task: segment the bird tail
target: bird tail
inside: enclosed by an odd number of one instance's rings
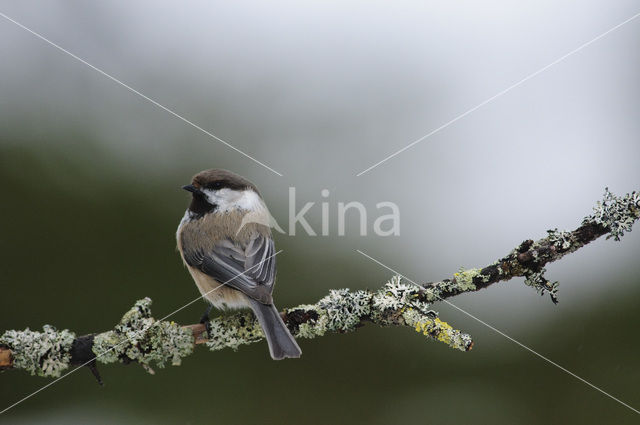
[[[271,356],[275,360],[280,360],[286,358],[296,358],[300,357],[302,353],[300,348],[284,323],[279,313],[273,304],[263,304],[255,300],[251,299],[250,306],[257,318],[267,340]]]

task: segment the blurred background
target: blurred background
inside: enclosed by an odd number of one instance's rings
[[[332,288],[379,288],[392,274],[354,251],[358,248],[416,281],[431,281],[449,277],[460,267],[486,266],[526,239],[544,237],[546,228],[574,229],[608,187],[617,195],[639,189],[640,19],[623,26],[504,95],[358,178],[356,174],[639,12],[635,1],[421,2],[396,1],[286,2],[53,1],[0,2],[0,11],[282,173],[279,177],[8,21],[0,18],[0,240],[0,330],[53,325],[82,334],[110,329],[137,299],[150,296],[155,317],[163,316],[199,295],[175,250],[175,230],[189,199],[180,188],[200,169],[228,168],[256,182],[280,225],[287,225],[289,187],[296,187],[298,205],[316,202],[306,217],[319,232],[322,200],[330,204],[330,237],[310,237],[299,226],[295,236],[277,234],[279,279],[275,294],[279,308],[315,302]],[[106,386],[100,388],[87,370],[80,370],[0,416],[0,423],[23,424],[371,423],[616,424],[638,423],[638,415],[449,306],[435,304],[443,320],[473,335],[476,343],[471,353],[456,352],[406,329],[366,326],[355,333],[300,341],[304,354],[301,360],[272,362],[264,343],[212,354],[201,347],[180,366],[162,369],[150,377],[137,365],[101,367]],[[561,281],[558,306],[516,279],[450,301],[632,406],[639,409],[640,228],[616,242],[601,239],[548,267],[548,278]],[[51,381],[9,370],[0,376],[1,409]],[[401,211],[400,236],[378,237],[371,232],[378,201],[396,202]],[[337,237],[337,202],[360,201],[369,209],[369,236],[361,237],[355,213],[347,223],[346,236]],[[194,304],[173,317],[179,323],[196,323],[206,304]]]

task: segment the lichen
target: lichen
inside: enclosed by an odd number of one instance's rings
[[[565,231],[559,231],[556,227],[555,229],[547,230],[547,234],[548,234],[547,238],[551,243],[559,248],[563,251],[567,251],[571,248],[573,244],[572,237],[572,233]]]
[[[14,368],[23,369],[34,375],[46,377],[59,377],[63,371],[68,368],[71,359],[70,350],[75,337],[74,333],[67,330],[58,331],[53,326],[45,325],[42,332],[32,331],[28,328],[24,331],[8,330],[0,338],[0,344],[8,346],[12,350]]]
[[[460,268],[459,272],[454,274],[454,281],[457,288],[460,292],[472,291],[476,289],[476,285],[472,282],[474,278],[481,277],[483,280],[487,278],[481,275],[481,269],[475,268],[470,269],[466,270],[464,268]]]
[[[97,361],[102,363],[125,362],[135,361],[139,363],[148,371],[152,371],[150,366],[153,362],[160,368],[165,367],[166,363],[179,366],[182,358],[188,355],[193,351],[194,341],[191,330],[180,326],[174,322],[158,321],[151,317],[151,298],[139,299],[135,304],[122,318],[113,330],[96,335],[92,349]]]
[[[210,321],[211,329],[210,333],[211,337],[206,344],[210,350],[215,351],[227,348],[237,349],[240,345],[253,343],[264,338],[264,334],[255,316],[251,313],[241,313],[224,317],[218,317]]]
[[[625,232],[630,232],[633,224],[640,216],[640,194],[635,191],[622,197],[618,197],[610,192],[608,188],[605,188],[605,193],[602,201],[598,201],[594,209],[594,213],[584,219],[582,224],[587,224],[591,222],[597,223],[610,230],[609,234],[606,239],[613,237],[618,242]]]
[[[352,330],[361,322],[362,318],[369,315],[371,310],[371,301],[372,295],[370,292],[361,290],[350,292],[348,288],[331,290],[327,296],[321,299],[318,303],[318,307],[326,316],[326,329],[344,332]]]
[[[413,308],[425,314],[429,311],[429,302],[425,301],[425,289],[413,283],[407,281],[400,276],[393,276],[384,286],[384,287],[373,295],[372,304],[374,308],[374,313],[376,316],[383,315],[390,310],[395,311],[404,308]]]
[[[540,295],[544,295],[545,291],[549,293],[551,298],[554,303],[558,303],[558,297],[559,281],[552,282],[548,281],[544,275],[546,271],[545,267],[537,271],[528,271],[525,275],[525,284],[534,288]]]
[[[462,351],[466,351],[470,350],[473,344],[471,337],[469,335],[456,330],[446,322],[442,321],[438,318],[431,318],[423,316],[412,324],[416,332],[422,333],[423,335],[428,336],[446,344],[451,347]]]
[[[321,336],[324,336],[327,331],[328,317],[326,314],[320,314],[318,320],[312,321],[305,323],[300,324],[297,332],[296,337],[306,338],[309,339]]]
[[[294,336],[309,339],[325,335],[328,330],[329,321],[329,317],[324,310],[315,305],[301,305],[292,309],[287,309],[287,314],[294,314],[299,312],[308,317],[307,321],[298,325],[297,333],[296,331]]]

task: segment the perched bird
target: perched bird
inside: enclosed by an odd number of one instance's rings
[[[252,308],[266,337],[272,359],[295,358],[300,357],[301,350],[284,323],[273,302],[272,294],[276,275],[276,252],[269,225],[270,214],[255,185],[246,179],[229,171],[216,169],[202,171],[194,176],[191,183],[182,188],[192,193],[191,202],[177,230],[177,246],[184,262],[202,295],[214,306],[221,309]],[[209,307],[200,322],[208,324]]]

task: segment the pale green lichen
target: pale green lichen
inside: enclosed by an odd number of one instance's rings
[[[374,294],[373,299],[371,316],[375,323],[383,325],[403,325],[412,327],[426,336],[445,343],[451,347],[464,351],[471,349],[472,340],[469,335],[454,329],[446,323],[437,318],[437,313],[429,308],[430,304],[429,300],[436,300],[440,299],[435,288],[426,288],[407,281],[400,276],[394,276],[381,290]],[[479,275],[478,271],[474,270],[469,273],[461,272],[460,277],[463,287],[470,288],[471,284],[467,281]],[[460,286],[460,280],[456,283],[448,282]]]
[[[264,334],[257,320],[253,314],[248,312],[222,317],[216,318],[210,321],[211,329],[210,333],[211,337],[206,344],[209,349],[215,351],[227,348],[237,349],[240,345],[253,343],[264,338]]]
[[[327,326],[328,322],[328,316],[325,314],[321,314],[318,320],[312,321],[305,323],[300,324],[297,332],[296,337],[300,337],[310,339],[321,336],[324,336],[328,330]]]
[[[552,282],[548,281],[544,275],[546,271],[545,267],[537,271],[530,271],[525,274],[525,284],[534,288],[540,295],[544,295],[545,291],[549,293],[551,298],[554,303],[558,303],[558,295],[559,283],[558,281]]]
[[[476,285],[473,283],[473,279],[480,277],[484,282],[487,277],[481,275],[481,269],[475,268],[470,269],[466,270],[464,268],[460,268],[459,272],[454,274],[454,281],[458,291],[463,292],[472,291],[476,289]]]
[[[57,331],[53,326],[45,325],[42,332],[32,331],[28,328],[23,331],[8,330],[0,338],[0,344],[5,345],[11,349],[13,358],[13,367],[26,370],[32,375],[47,377],[59,377],[63,371],[68,368],[71,358],[70,351],[76,335],[68,330]]]
[[[385,284],[383,288],[375,293],[373,297],[373,306],[378,310],[383,311],[387,309],[398,309],[402,307],[414,307],[421,311],[428,311],[429,303],[420,299],[425,290],[421,287],[413,283],[409,282],[397,275],[393,277]]]
[[[403,309],[402,316],[406,325],[415,329],[415,331],[448,345],[449,347],[463,351],[471,350],[473,343],[471,336],[467,334],[455,329],[447,323],[441,320],[432,312],[429,314],[424,314],[412,308]]]
[[[145,298],[136,302],[134,306],[123,316],[119,324],[115,326],[114,330],[102,333],[95,336],[92,349],[97,361],[102,363],[125,362],[134,361],[140,363],[146,370],[151,371],[150,366],[152,362],[159,367],[165,367],[166,363],[179,366],[182,358],[188,355],[193,351],[194,339],[190,329],[184,328],[173,322],[157,321],[151,317],[151,299]]]
[[[470,336],[452,328],[451,326],[437,318],[437,313],[429,309],[430,304],[426,299],[428,289],[395,275],[379,290],[373,293],[369,291],[359,291],[351,292],[347,289],[332,290],[329,295],[314,305],[302,305],[286,311],[286,315],[297,324],[296,337],[311,338],[324,335],[328,331],[344,332],[353,330],[365,320],[384,326],[407,326],[417,329],[426,336],[445,343],[451,347],[465,351],[471,350],[472,340]],[[475,271],[463,274],[463,279],[472,279],[479,274]],[[463,282],[464,287],[468,287],[469,282]]]
[[[572,246],[574,244],[572,240],[572,233],[567,231],[560,231],[556,228],[551,230],[547,230],[547,234],[548,234],[547,238],[551,243],[559,248],[564,251],[569,250]]]
[[[400,276],[394,276],[386,283],[384,287],[373,295],[372,302],[373,309],[371,315],[373,320],[381,324],[394,324],[395,316],[409,309],[413,309],[422,314],[434,314],[429,308],[428,295],[426,294],[434,295],[432,290],[427,290],[413,283],[407,281]]]
[[[454,329],[437,318],[437,313],[429,308],[430,304],[426,299],[427,289],[399,276],[394,276],[377,292],[363,291],[350,292],[348,289],[332,290],[329,295],[314,305],[302,305],[286,310],[286,315],[294,327],[294,335],[298,338],[313,338],[323,335],[327,332],[342,332],[354,330],[365,320],[384,326],[408,326],[414,328],[419,325],[424,335],[445,343],[454,348],[466,351],[471,348],[472,340],[470,336]]]
[[[431,312],[428,314],[424,314],[417,310],[409,307],[402,310],[400,316],[404,322],[403,324],[411,328],[415,328],[417,324],[423,322],[432,321],[437,318],[437,313]]]
[[[309,317],[307,321],[304,323],[299,324],[297,332],[295,334],[296,337],[300,337],[310,339],[321,336],[324,336],[326,332],[331,330],[328,328],[329,322],[329,317],[324,310],[315,305],[301,305],[292,309],[287,309],[287,314],[294,314],[298,311]]]
[[[361,291],[350,292],[348,288],[345,289],[331,290],[329,294],[318,302],[318,308],[322,310],[327,317],[326,328],[330,330],[342,331],[343,332],[352,330],[360,323],[362,318],[370,314],[371,306],[370,306],[372,294],[367,291]]]
[[[610,230],[610,234],[607,236],[607,240],[612,237],[618,242],[625,232],[630,232],[633,224],[640,216],[640,194],[635,191],[622,197],[618,197],[610,192],[608,188],[605,188],[605,193],[602,201],[598,201],[594,209],[594,213],[584,219],[583,224],[594,222],[601,225]]]

